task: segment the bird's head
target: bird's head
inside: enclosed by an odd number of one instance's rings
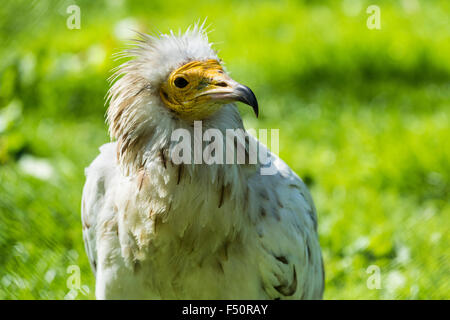
[[[109,92],[110,107],[108,113],[108,120],[112,125],[123,116],[127,115],[128,120],[132,109],[140,108],[141,115],[149,110],[164,113],[164,109],[177,118],[184,121],[202,120],[211,116],[219,110],[223,105],[238,101],[242,102],[252,107],[258,117],[258,104],[255,96],[249,88],[235,81],[228,75],[216,53],[212,48],[203,25],[195,25],[184,33],[153,36],[140,34],[141,39],[137,40],[130,48],[122,52],[117,56],[132,58],[118,67],[112,79],[114,83]]]
[[[178,127],[190,127],[195,120],[202,120],[210,126],[223,128],[242,127],[242,120],[234,107],[222,108],[238,100],[252,107],[256,115],[258,115],[258,104],[254,94],[249,88],[235,81],[228,75],[216,53],[212,48],[203,25],[196,25],[182,34],[162,34],[155,36],[140,34],[140,39],[135,41],[129,48],[118,54],[119,58],[123,57],[129,59],[117,68],[111,80],[113,83],[108,94],[109,106],[107,116],[111,138],[118,139],[118,157],[123,163],[138,162],[144,144],[160,143],[169,139],[172,131]]]

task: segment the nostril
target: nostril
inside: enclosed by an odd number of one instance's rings
[[[220,82],[215,85],[222,87],[226,87],[229,85],[225,82]]]

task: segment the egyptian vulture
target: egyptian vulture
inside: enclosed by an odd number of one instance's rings
[[[244,147],[247,160],[251,140],[268,155],[264,164],[258,159],[255,163],[223,162],[173,161],[173,154],[178,145],[171,135],[180,128],[194,135],[194,122],[201,121],[202,130],[213,129],[222,133],[224,150],[227,129],[245,129],[235,102],[240,101],[251,106],[257,115],[258,105],[253,92],[230,77],[210,44],[204,26],[195,25],[184,33],[153,36],[143,35],[121,54],[129,59],[116,70],[108,96],[107,120],[112,141],[100,147],[100,153],[86,170],[86,182],[83,190],[81,211],[84,243],[96,280],[96,299],[321,299],[324,287],[324,271],[317,231],[316,211],[308,189],[299,177],[280,159],[249,134],[243,139],[234,138],[234,148]],[[276,169],[272,174],[261,174],[261,168],[269,165]]]

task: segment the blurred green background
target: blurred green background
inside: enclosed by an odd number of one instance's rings
[[[118,65],[110,56],[123,48],[133,29],[146,32],[178,30],[207,17],[212,30],[210,37],[233,77],[254,89],[260,103],[260,118],[256,121],[249,108],[239,106],[248,128],[280,128],[280,156],[309,184],[318,210],[320,238],[326,266],[326,299],[450,299],[450,25],[450,2],[446,0],[360,1],[112,1],[2,1],[0,9],[0,299],[33,299],[94,298],[94,279],[85,254],[81,233],[80,202],[85,169],[98,153],[98,147],[109,140],[104,119],[104,100],[111,68]],[[81,30],[71,30],[66,27],[67,7],[76,3],[81,9]],[[366,8],[373,3],[381,8],[381,30],[368,30]],[[71,266],[79,267],[83,291],[70,295],[67,282],[72,274]],[[367,268],[373,265],[380,267],[381,289],[369,289]]]

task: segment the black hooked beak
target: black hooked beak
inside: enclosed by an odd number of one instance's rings
[[[252,107],[257,118],[259,114],[258,104],[257,100],[254,94],[251,89],[246,86],[239,83],[233,80],[227,76],[222,76],[221,78],[217,79],[210,84],[211,88],[201,93],[200,95],[205,95],[209,96],[212,100],[224,102],[239,101],[244,103]]]
[[[246,86],[244,85],[238,84],[234,89],[234,93],[236,96],[236,100],[244,103],[252,107],[257,118],[259,114],[258,104],[257,100],[252,90]]]

